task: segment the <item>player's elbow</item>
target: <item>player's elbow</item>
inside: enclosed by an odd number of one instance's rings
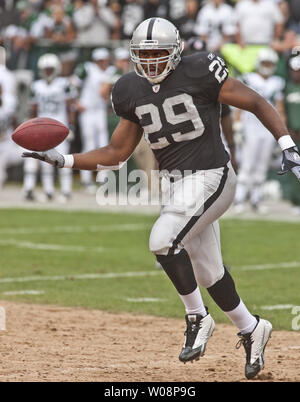
[[[107,159],[97,164],[97,170],[107,169],[112,170],[119,170],[127,161],[131,155],[122,148],[116,148],[111,144],[109,144],[106,148],[106,154],[108,157]]]
[[[252,100],[251,98],[250,106],[248,110],[257,116],[264,114],[266,111],[270,106],[268,102],[260,95],[258,93],[254,93],[253,95],[252,93]]]

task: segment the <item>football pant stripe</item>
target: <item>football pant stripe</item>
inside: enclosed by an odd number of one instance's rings
[[[224,166],[223,174],[218,187],[214,194],[211,195],[204,203],[196,213],[188,222],[177,236],[175,240],[173,241],[172,246],[169,250],[168,255],[173,255],[175,250],[180,242],[181,242],[186,235],[197,222],[203,215],[212,205],[219,197],[221,194],[223,190],[228,176],[228,172],[229,170],[228,166]],[[202,213],[199,212],[202,211]]]

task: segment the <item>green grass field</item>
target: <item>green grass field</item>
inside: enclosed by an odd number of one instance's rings
[[[19,300],[32,303],[46,303],[64,306],[77,306],[114,311],[124,311],[174,317],[181,317],[185,314],[183,306],[173,286],[162,270],[156,268],[154,256],[148,251],[148,238],[155,216],[126,214],[17,209],[1,209],[0,214],[0,300]],[[299,242],[300,224],[265,221],[224,219],[220,221],[221,227],[224,262],[230,267],[240,295],[251,311],[271,320],[275,328],[291,330],[292,314],[292,306],[300,306],[300,251]],[[204,288],[202,294],[206,304],[217,322],[230,322],[209,297]],[[279,304],[286,308],[265,310],[263,306],[278,306]],[[23,294],[24,291],[34,291],[38,294]]]

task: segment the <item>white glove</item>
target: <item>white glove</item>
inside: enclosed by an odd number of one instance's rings
[[[24,152],[22,155],[23,158],[29,157],[43,161],[48,163],[54,166],[59,168],[63,168],[65,164],[65,159],[63,155],[58,152],[54,149],[44,152]]]
[[[288,171],[292,171],[298,179],[300,182],[300,155],[298,150],[297,147],[292,147],[283,151],[282,167],[281,171],[278,172],[279,175],[282,175],[288,172]]]

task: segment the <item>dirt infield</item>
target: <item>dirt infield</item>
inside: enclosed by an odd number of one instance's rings
[[[213,336],[208,345],[206,355],[197,362],[184,365],[178,361],[178,356],[183,340],[184,320],[161,318],[128,314],[114,314],[97,310],[89,310],[78,308],[67,308],[44,305],[35,305],[3,301],[0,304],[6,311],[6,331],[0,331],[0,347],[1,353],[0,382],[13,382],[42,381],[85,382],[90,381],[107,382],[122,381],[135,382],[154,381],[163,382],[244,381],[244,352],[235,348],[237,340],[235,327],[228,325],[217,325]],[[276,381],[294,382],[300,380],[299,356],[300,352],[300,332],[280,332],[274,331],[266,351],[266,367],[255,381]]]

